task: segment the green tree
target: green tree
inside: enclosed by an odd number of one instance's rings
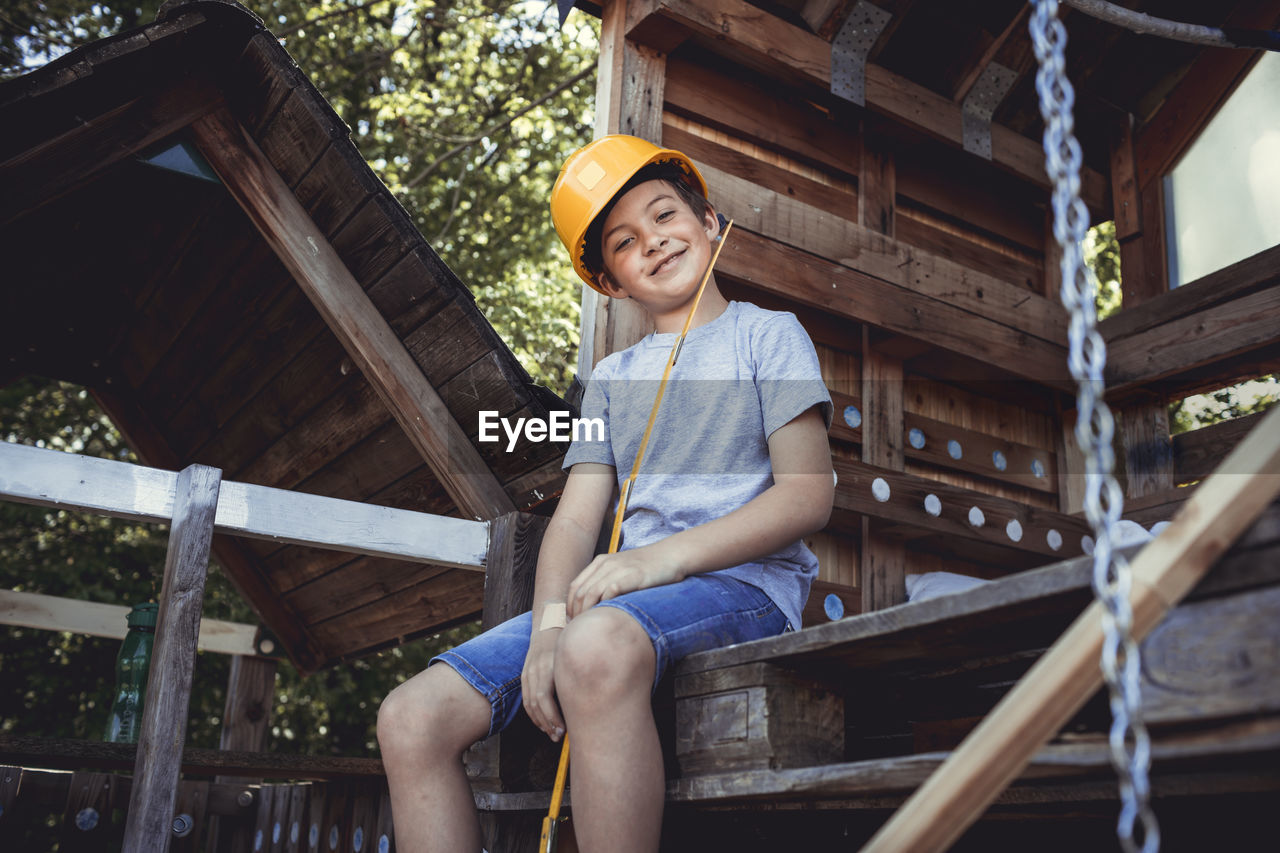
[[[576,359],[580,286],[551,227],[547,198],[561,162],[591,136],[598,20],[578,13],[559,29],[554,5],[538,0],[502,4],[493,0],[245,0],[277,36],[349,126],[355,142],[375,172],[401,200],[428,241],[475,294],[479,307],[535,379],[561,392],[567,389]],[[12,0],[0,15],[0,73],[12,77],[84,43],[153,20],[159,1],[143,0],[118,5],[77,0]]]
[[[580,286],[553,232],[546,202],[560,162],[590,137],[598,21],[578,13],[560,30],[552,4],[537,2],[397,0],[250,0],[245,4],[262,17],[352,130],[353,139],[375,172],[397,195],[431,245],[473,290],[478,305],[536,380],[563,392],[575,361]],[[164,528],[0,502],[0,587],[123,604],[149,599],[156,594],[166,546]],[[0,731],[95,739],[105,721],[118,642],[94,638],[6,628],[0,635],[0,677],[21,689],[0,694]],[[316,753],[359,754],[376,750],[373,729],[377,702],[392,686],[421,669],[432,654],[475,632],[471,625],[301,679],[287,663],[279,668],[272,749]],[[11,0],[0,13],[0,75],[17,75],[92,40],[152,21],[160,0],[94,4],[81,0]],[[4,439],[131,461],[132,454],[83,388],[31,378],[0,388],[0,430]],[[200,655],[191,706],[189,743],[216,746],[221,722],[228,662],[220,655]],[[204,613],[217,618],[252,622],[253,616],[220,571],[211,570]]]

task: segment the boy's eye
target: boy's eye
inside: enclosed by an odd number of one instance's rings
[[[618,242],[615,246],[614,252],[621,251],[627,247],[631,243],[632,239],[631,237],[625,237],[618,241]]]
[[[674,210],[664,210],[657,216],[657,221],[663,221],[669,218],[674,214]]]

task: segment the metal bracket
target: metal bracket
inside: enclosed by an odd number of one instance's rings
[[[992,160],[991,137],[991,121],[995,111],[1017,79],[1017,72],[996,62],[991,62],[986,67],[963,101],[962,110],[963,146],[965,150],[988,160]]]
[[[865,105],[865,70],[868,57],[878,38],[892,18],[892,13],[879,8],[866,0],[858,0],[832,42],[831,63],[831,93],[860,105]]]

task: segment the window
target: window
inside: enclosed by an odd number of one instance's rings
[[[1280,243],[1280,53],[1265,53],[1164,180],[1170,287],[1180,286]]]

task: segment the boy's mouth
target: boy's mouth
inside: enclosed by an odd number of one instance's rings
[[[685,250],[681,250],[670,255],[665,258],[654,268],[650,274],[651,276],[660,274],[674,267],[678,261],[683,255]]]

